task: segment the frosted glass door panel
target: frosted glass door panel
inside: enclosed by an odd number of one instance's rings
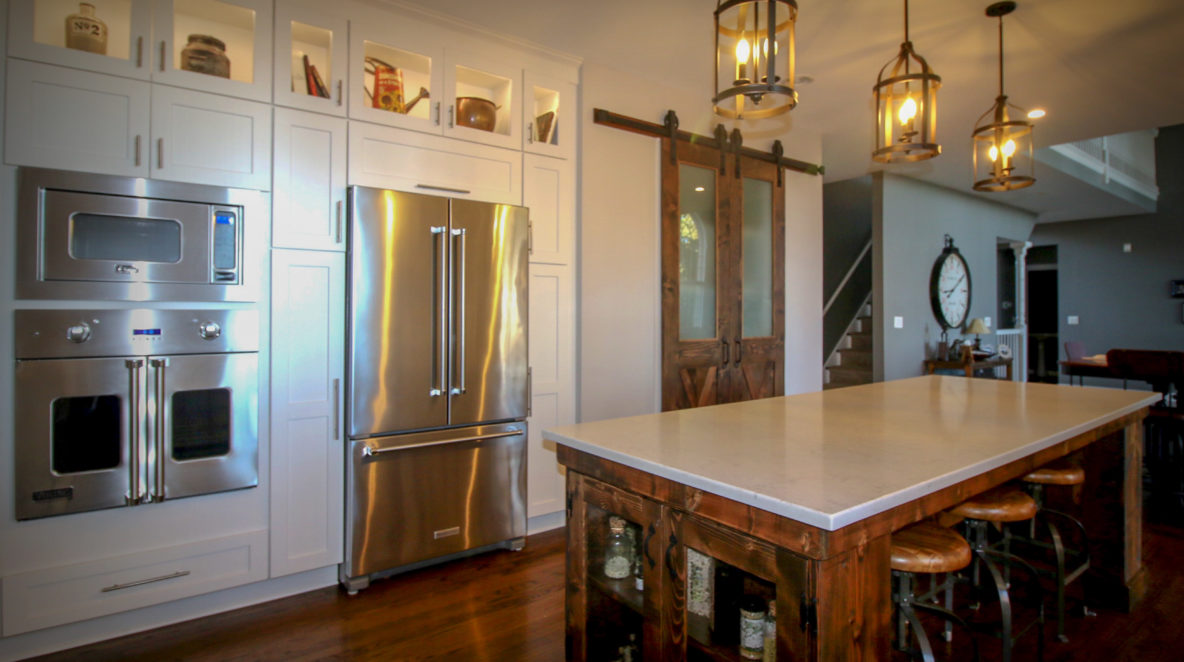
[[[743,182],[742,259],[742,337],[764,337],[773,335],[773,252],[774,240],[772,218],[772,199],[773,185],[769,181],[745,178]]]
[[[703,339],[716,337],[716,300],[717,296],[716,267],[716,215],[715,170],[688,165],[679,164],[679,235],[679,299],[680,339]]]

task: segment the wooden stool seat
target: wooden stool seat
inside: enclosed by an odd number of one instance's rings
[[[915,573],[945,573],[959,570],[969,565],[972,557],[970,546],[962,536],[956,532],[932,522],[925,521],[908,527],[892,534],[891,539],[891,569]]]
[[[1085,474],[1083,468],[1063,462],[1054,462],[1039,468],[1023,476],[1022,480],[1027,483],[1032,483],[1046,485],[1080,485],[1085,483]]]
[[[1017,486],[1004,485],[971,498],[952,508],[949,512],[954,515],[971,519],[993,522],[1008,522],[1029,520],[1034,517],[1037,511],[1036,500]]]

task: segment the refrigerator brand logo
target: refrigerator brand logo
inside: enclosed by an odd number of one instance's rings
[[[459,526],[455,526],[449,528],[435,531],[433,535],[434,539],[440,539],[453,536],[458,535],[460,531]]]

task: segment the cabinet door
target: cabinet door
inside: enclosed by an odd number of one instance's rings
[[[740,646],[745,646],[749,655],[761,655],[766,646],[776,646],[776,660],[809,659],[812,631],[803,615],[813,597],[809,588],[810,564],[808,560],[719,524],[671,509],[665,509],[666,527],[671,533],[665,554],[669,562],[663,602],[667,623],[685,624],[686,632],[667,632],[666,652],[685,646],[686,651],[666,659],[741,659]],[[746,603],[767,613],[769,602],[775,603],[775,640],[770,640],[741,623],[740,608]]]
[[[673,561],[670,532],[660,504],[600,482],[570,470],[567,474],[568,515],[567,524],[568,532],[566,618],[567,660],[577,661],[619,659],[621,647],[633,646],[632,660],[686,659],[671,654],[662,601],[669,590],[666,567]],[[625,570],[618,551],[621,546],[611,530],[614,517],[624,521],[624,536],[630,568]]]
[[[291,0],[280,0],[275,6],[274,97],[276,104],[306,110],[341,116],[346,115],[345,98],[345,82],[348,65],[348,22],[344,17],[325,13]]]
[[[148,176],[149,83],[13,59],[9,59],[6,94],[5,132],[6,138],[5,161],[10,164],[134,176]]]
[[[532,229],[530,262],[534,263],[569,264],[574,263],[575,187],[574,165],[568,161],[529,154],[523,154],[523,204],[530,209]]]
[[[164,86],[154,86],[152,97],[152,177],[160,179],[264,190],[270,188],[271,136],[271,109],[269,105]]]
[[[93,16],[82,16],[79,3],[72,0],[16,0],[10,3],[9,28],[9,55],[102,73],[145,79],[149,77],[151,59],[148,52],[151,9],[149,0],[91,0],[94,10]]]
[[[272,242],[278,247],[343,251],[346,163],[346,120],[281,108],[275,108],[275,129]]]
[[[466,198],[491,202],[519,205],[522,199],[522,152],[498,148],[360,122],[349,122],[349,184],[393,189],[441,196]]]
[[[344,363],[344,254],[335,252],[275,250],[272,255],[271,392],[271,527],[271,577],[275,577],[340,563],[343,552],[344,439],[342,422]]]
[[[151,74],[154,81],[199,90],[260,101],[271,101],[272,0],[160,0],[154,4],[153,32],[155,65]],[[213,38],[198,42],[190,42],[191,34]]]
[[[541,434],[543,429],[575,422],[574,347],[574,328],[575,304],[573,267],[564,265],[542,265],[531,263],[530,268],[530,314],[529,324],[532,408],[528,428],[528,518],[563,510],[563,474],[557,463],[554,444],[543,445]]]
[[[525,150],[533,153],[567,159],[574,159],[575,152],[576,91],[577,87],[575,83],[526,71],[524,75],[523,112]]]
[[[390,14],[373,14],[370,20],[354,19],[350,30],[349,113],[351,118],[434,134],[441,134],[442,110],[450,104],[445,92],[444,40],[438,28],[418,23],[407,17],[392,18]],[[375,84],[379,87],[375,101]]]
[[[501,64],[481,54],[459,48],[450,48],[446,54],[445,92],[448,96],[440,101],[448,108],[444,134],[451,137],[506,148],[521,149],[522,143],[520,106],[522,97],[522,70],[513,65]]]

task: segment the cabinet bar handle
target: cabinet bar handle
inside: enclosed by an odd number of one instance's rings
[[[138,68],[143,66],[143,36],[139,36],[141,37],[137,37],[136,56],[136,67]]]
[[[344,206],[344,201],[340,200],[336,202],[336,218],[335,239],[335,243],[339,244],[342,243],[343,210]]]
[[[343,106],[343,80],[339,79],[337,82],[337,106]]]
[[[528,220],[528,255],[533,255],[533,222]]]
[[[439,127],[441,120],[441,102],[435,102],[435,125]]]
[[[527,130],[527,137],[528,143],[534,143],[534,135],[533,122],[529,122]]]
[[[448,128],[454,128],[454,122],[455,106],[450,104],[449,113],[449,119]]]
[[[734,365],[739,366],[741,362],[742,358],[741,340],[739,336],[734,338],[735,346],[735,350]]]
[[[433,190],[440,191],[463,194],[471,194],[471,190],[430,185],[420,184],[416,184],[416,188],[428,190]]]
[[[333,378],[333,440],[340,440],[340,435],[339,407],[340,405],[340,378]]]
[[[533,414],[533,367],[527,367],[527,397],[526,401],[527,405],[527,410],[526,415],[529,419]]]
[[[138,168],[141,164],[141,140],[142,136],[139,134],[137,134],[134,139],[134,165]]]
[[[163,169],[164,153],[163,138],[158,138],[158,169]]]
[[[190,575],[190,571],[183,570],[173,573],[157,577],[134,581],[122,584],[116,584],[101,588],[100,591],[104,593],[120,590],[151,583],[169,580]]]
[[[721,339],[722,349],[722,367],[726,367],[729,362],[729,349],[730,345],[726,338]]]
[[[162,40],[160,43],[160,71],[163,72],[166,70],[166,64],[165,60],[166,54],[166,41]]]

